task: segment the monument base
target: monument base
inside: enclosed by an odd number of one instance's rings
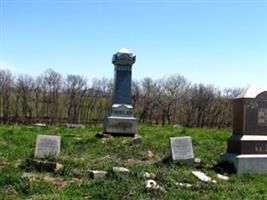
[[[237,174],[250,173],[254,173],[267,174],[267,154],[240,154],[230,153],[226,153],[221,157],[221,161],[226,161],[233,164],[236,170]]]
[[[122,135],[126,135],[133,136],[136,134],[137,130],[137,122],[135,117],[124,117],[114,116],[110,116],[106,118],[106,119],[104,127],[104,133],[112,134],[115,135],[115,134]]]
[[[137,121],[133,114],[133,108],[131,105],[123,104],[113,104],[111,108],[109,109],[109,113],[105,120],[104,125],[104,133],[115,135],[121,135],[134,136],[137,132]]]

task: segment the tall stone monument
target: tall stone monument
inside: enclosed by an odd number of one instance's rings
[[[248,89],[241,93],[238,97],[233,100],[233,135],[229,138],[228,143],[227,153],[222,156],[222,160],[225,160],[233,163],[238,174],[243,173],[263,173],[267,174],[267,88],[263,88],[249,87]]]
[[[122,48],[115,54],[113,55],[112,62],[115,68],[114,79],[112,106],[109,109],[108,114],[105,119],[104,124],[104,133],[112,134],[127,135],[134,136],[137,131],[137,122],[133,112],[133,108],[131,104],[132,94],[131,96],[132,74],[132,66],[135,62],[135,56],[127,49]]]

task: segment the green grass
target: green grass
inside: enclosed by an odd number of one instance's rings
[[[267,176],[254,174],[240,175],[230,175],[230,182],[218,180],[217,184],[200,182],[191,173],[194,167],[171,162],[170,155],[169,137],[176,136],[192,136],[193,142],[194,154],[204,162],[203,172],[216,179],[216,173],[211,169],[218,161],[220,154],[225,152],[227,139],[230,135],[228,131],[211,129],[190,129],[170,127],[139,125],[139,134],[145,138],[141,144],[134,146],[128,146],[132,138],[118,137],[106,139],[95,138],[96,133],[101,131],[101,127],[91,127],[72,129],[60,127],[34,128],[27,126],[14,126],[0,125],[0,199],[121,199],[125,200],[130,199],[223,199],[267,199]],[[61,152],[58,161],[64,165],[64,169],[55,173],[39,172],[32,168],[22,167],[26,159],[33,156],[37,134],[53,134],[62,136]],[[145,179],[142,175],[145,171],[157,174],[155,180],[165,191],[145,191]],[[107,178],[92,179],[89,173],[90,169],[105,170],[109,172]],[[112,173],[112,166],[121,166],[129,168],[132,172],[128,175]],[[176,187],[175,182],[186,182],[194,184],[191,188]],[[34,180],[24,177],[25,173],[29,173],[35,176]],[[149,156],[149,150],[154,154]],[[59,185],[64,182],[64,187]]]

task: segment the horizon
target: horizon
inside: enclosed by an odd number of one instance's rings
[[[206,85],[212,84],[217,88],[242,88],[250,85],[257,86],[267,86],[267,1],[164,1],[49,1],[35,1],[1,0],[1,69],[8,68],[13,74],[28,74],[35,77],[50,68],[63,75],[72,74],[82,75],[91,80],[95,78],[113,78],[113,66],[111,62],[112,55],[122,48],[127,48],[136,55],[136,62],[133,66],[133,80],[140,80],[146,77],[156,80],[174,74],[178,74],[183,76],[192,83],[202,83]]]

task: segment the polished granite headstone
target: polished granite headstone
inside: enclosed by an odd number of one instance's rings
[[[222,160],[226,160],[233,163],[236,169],[237,173],[247,173],[251,172],[260,173],[267,173],[267,88],[262,88],[250,87],[240,94],[237,98],[233,100],[233,135],[229,138],[228,142],[227,153],[222,156]]]
[[[134,136],[137,131],[137,122],[133,112],[133,108],[131,104],[132,94],[131,96],[132,74],[132,66],[135,62],[135,57],[129,50],[125,49],[120,49],[117,53],[113,55],[112,62],[115,66],[114,85],[113,94],[112,105],[109,109],[108,114],[104,122],[104,133],[113,134]]]

